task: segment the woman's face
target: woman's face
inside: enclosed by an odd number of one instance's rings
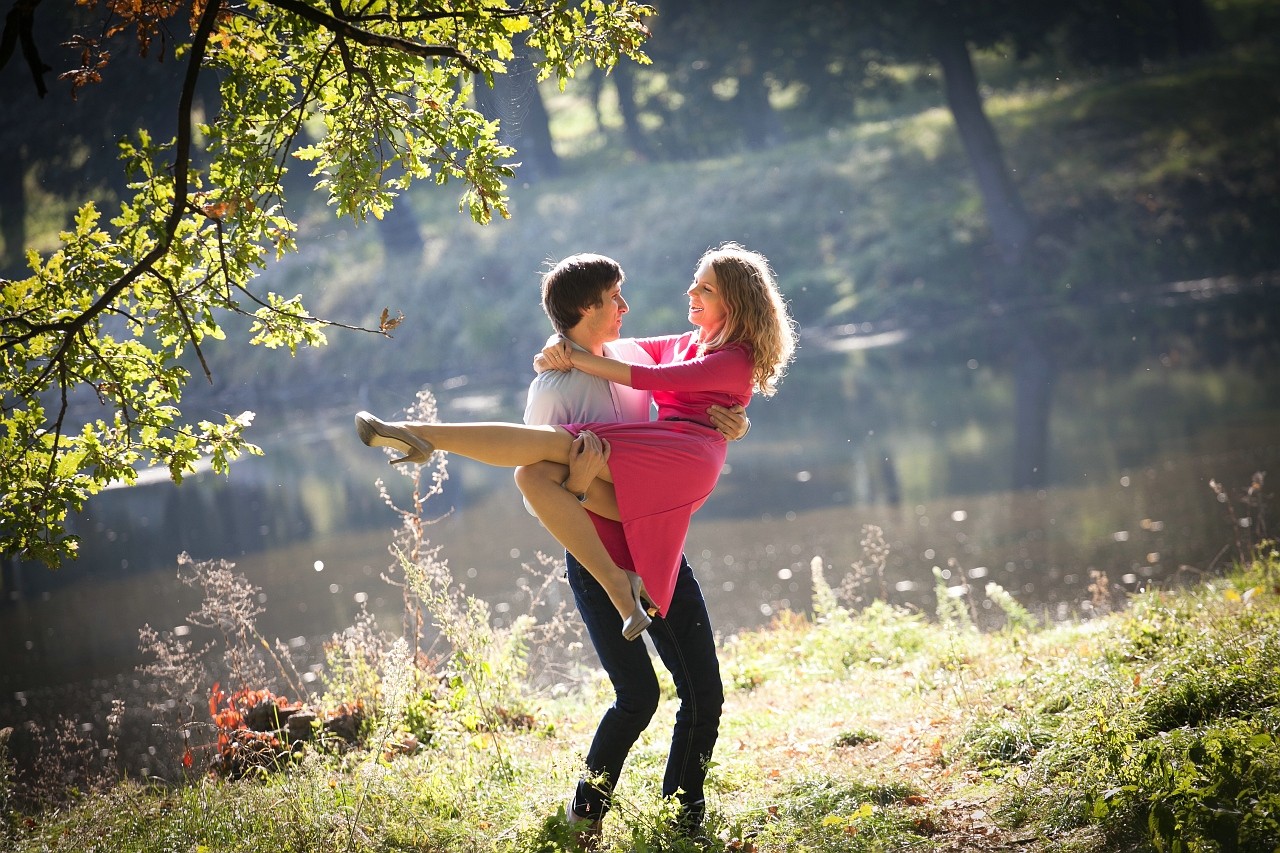
[[[715,336],[728,318],[728,308],[724,300],[712,265],[708,262],[701,265],[695,274],[694,280],[686,292],[689,298],[689,321],[705,333],[700,336],[705,340]]]

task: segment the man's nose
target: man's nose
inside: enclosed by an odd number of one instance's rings
[[[619,312],[624,314],[629,311],[629,306],[625,299],[619,296],[618,299]]]

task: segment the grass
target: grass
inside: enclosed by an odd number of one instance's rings
[[[1265,541],[1250,564],[1195,588],[1141,592],[1122,610],[1088,621],[1041,625],[1007,596],[994,596],[1008,616],[1004,630],[981,633],[970,624],[968,602],[939,580],[937,613],[928,615],[867,596],[887,555],[881,542],[867,536],[867,561],[833,587],[818,560],[811,568],[812,609],[781,612],[769,626],[722,639],[726,708],[708,787],[707,839],[700,847],[667,831],[671,807],[657,796],[674,708],[673,690],[632,754],[604,835],[604,850],[734,851],[995,850],[1273,850],[1280,837],[1280,553]],[[248,847],[287,851],[552,851],[572,848],[560,810],[609,691],[598,672],[550,685],[529,672],[530,648],[540,637],[530,619],[493,631],[484,605],[458,594],[409,513],[397,543],[418,560],[404,565],[409,590],[450,641],[449,654],[415,662],[404,643],[361,633],[329,648],[322,703],[361,694],[370,712],[357,745],[300,744],[281,753],[284,770],[252,767],[236,780],[203,772],[200,759],[168,782],[117,774],[106,760],[98,773],[71,778],[61,766],[37,802],[0,747],[0,837],[12,851],[235,851]],[[232,647],[239,615],[206,601]],[[224,577],[220,598],[253,597]]]

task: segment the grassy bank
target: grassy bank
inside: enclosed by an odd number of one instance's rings
[[[1122,609],[1085,622],[1043,626],[999,588],[985,591],[1003,612],[1003,629],[981,633],[972,627],[972,592],[938,572],[935,614],[885,605],[876,582],[886,554],[871,535],[865,560],[847,572],[813,562],[810,611],[781,613],[769,627],[722,639],[722,665],[728,701],[709,782],[706,838],[697,845],[668,833],[669,808],[657,796],[674,709],[672,690],[633,754],[605,829],[604,849],[624,851],[1131,850],[1273,851],[1280,842],[1280,550],[1265,542],[1249,565],[1190,590],[1144,591]],[[87,757],[73,726],[19,779],[4,752],[2,845],[17,852],[52,851],[501,851],[516,853],[570,849],[568,831],[558,815],[609,692],[599,673],[555,671],[553,650],[571,641],[575,618],[518,619],[510,629],[493,630],[486,605],[460,594],[417,517],[409,513],[398,539],[408,603],[438,626],[449,645],[416,650],[362,624],[334,640],[311,683],[253,629],[254,590],[223,565],[190,567],[207,600],[193,625],[220,639],[205,653],[197,630],[186,645],[156,636],[149,677],[164,685],[173,702],[158,719],[181,757],[167,782],[120,772],[111,740]],[[306,738],[246,729],[261,694],[209,700],[208,678],[219,671],[226,691],[264,686],[306,698],[317,719]],[[193,709],[188,724],[173,723],[184,707]]]

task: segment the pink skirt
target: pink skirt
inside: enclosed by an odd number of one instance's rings
[[[608,466],[613,479],[621,522],[621,536],[617,532],[617,523],[592,515],[601,538],[617,565],[640,574],[657,607],[664,615],[670,604],[692,514],[707,500],[715,486],[727,455],[727,442],[717,430],[687,421],[667,420],[651,422],[567,424],[563,427],[575,436],[585,428],[609,442],[611,448]]]

